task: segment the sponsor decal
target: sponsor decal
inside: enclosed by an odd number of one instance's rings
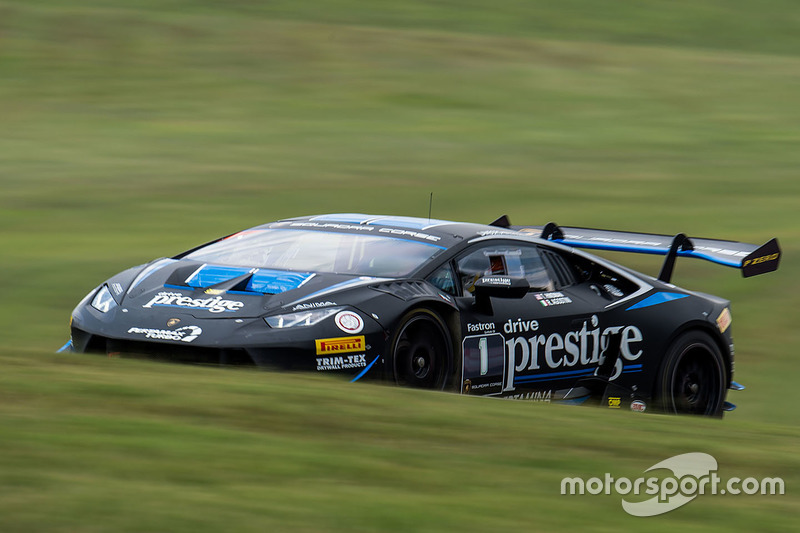
[[[239,301],[229,300],[225,300],[220,296],[204,299],[195,299],[176,292],[159,292],[147,303],[142,308],[163,307],[169,307],[205,310],[211,313],[235,312],[244,307],[244,303]]]
[[[635,326],[613,326],[602,330],[596,326],[598,320],[592,316],[592,330],[585,321],[581,329],[564,334],[558,333],[534,335],[530,337],[515,337],[505,341],[506,347],[506,367],[504,375],[503,393],[515,390],[514,381],[517,373],[535,371],[543,368],[554,369],[567,369],[578,366],[584,367],[599,364],[601,352],[609,334],[619,333],[621,337],[620,344],[621,357],[616,361],[613,375],[608,379],[613,380],[621,375],[625,361],[636,361],[643,353],[639,345],[644,339],[642,332]]]
[[[203,292],[206,294],[215,296],[218,295],[224,294],[226,291],[219,289],[208,288]]]
[[[499,230],[486,230],[478,232],[478,235],[482,236],[507,235],[514,235],[519,233],[515,231],[498,229]]]
[[[539,331],[539,322],[535,320],[526,321],[520,318],[519,318],[514,321],[510,319],[504,324],[503,328],[504,332],[508,334]]]
[[[350,334],[356,334],[362,331],[364,326],[363,319],[357,314],[351,311],[341,311],[336,315],[334,320],[337,326],[344,332]]]
[[[516,399],[532,401],[534,402],[551,403],[552,395],[552,389],[547,391],[540,391],[532,392],[521,394],[517,394],[503,397],[509,399]]]
[[[485,285],[491,285],[506,286],[510,287],[512,284],[512,279],[508,277],[496,276],[485,277],[481,278],[481,283]]]
[[[352,230],[362,232],[372,232],[377,228],[374,226],[356,225],[352,224],[334,223],[326,223],[312,222],[294,222],[289,225],[291,227],[300,227],[322,229],[329,229]]]
[[[645,412],[646,410],[646,403],[640,400],[634,400],[630,405],[630,409],[635,412]]]
[[[338,356],[332,357],[316,358],[317,364],[317,371],[321,371],[344,370],[362,368],[367,366],[366,354],[358,354],[360,355]]]
[[[394,228],[380,228],[379,233],[389,234],[394,235],[411,237],[432,242],[437,242],[442,239],[440,237],[422,233],[414,231]]]
[[[468,322],[467,327],[467,332],[493,332],[495,328],[495,323],[477,323],[473,324]]]
[[[725,308],[716,320],[716,322],[720,332],[723,333],[729,328],[732,322],[732,317],[729,308]]]
[[[185,326],[175,330],[165,330],[146,328],[133,327],[128,330],[128,334],[143,335],[148,339],[157,340],[163,340],[178,341],[190,343],[202,334],[202,328],[195,326]]]
[[[317,355],[324,355],[365,351],[365,336],[357,336],[355,337],[347,337],[320,339],[315,340]]]
[[[489,388],[495,388],[500,386],[503,384],[500,382],[487,382],[489,383],[485,383],[473,384],[470,386],[471,390],[479,390]]]
[[[119,283],[112,283],[111,286],[112,289],[116,295],[121,295],[123,292],[123,288],[121,284]]]
[[[547,307],[567,304],[571,304],[572,300],[560,292],[549,292],[545,293],[540,293],[535,295],[536,300],[543,306]]]
[[[463,394],[469,394],[472,384],[470,379],[466,379],[463,384]]]
[[[172,318],[167,321],[167,327],[173,327],[182,321],[178,318]]]
[[[319,302],[304,303],[296,305],[292,308],[292,311],[297,311],[310,310],[320,308],[328,307],[337,305],[336,303],[329,301]]]
[[[608,400],[608,408],[617,409],[621,408],[621,398],[619,397],[609,397]]]
[[[358,225],[342,223],[323,223],[317,222],[305,221],[291,223],[289,227],[296,227],[322,229],[350,230],[360,232],[371,232],[415,238],[431,242],[437,242],[441,240],[441,237],[431,235],[415,231],[396,228],[371,226],[358,224]]]
[[[781,253],[775,253],[773,254],[767,255],[760,257],[752,259],[747,260],[743,263],[742,268],[753,265],[761,264],[762,263],[777,260]]]

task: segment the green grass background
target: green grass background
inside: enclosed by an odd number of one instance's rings
[[[0,531],[363,531],[609,530],[788,531],[800,521],[800,477],[797,370],[800,208],[800,9],[794,1],[472,1],[119,1],[0,1]],[[506,212],[515,223],[558,223],[762,242],[777,235],[785,251],[780,272],[744,281],[734,270],[688,261],[678,262],[675,282],[733,300],[738,379],[749,387],[729,398],[741,407],[722,422],[478,399],[368,385],[352,386],[327,377],[199,368],[51,354],[67,339],[69,311],[90,289],[115,272],[249,226],[286,216],[343,211],[426,216],[431,191],[434,217],[487,222]],[[783,476],[788,494],[781,497],[705,496],[665,516],[643,519],[624,514],[618,496],[559,496],[563,476],[641,476],[646,468],[672,455],[693,451],[715,455],[723,478]],[[611,256],[653,274],[658,259]]]

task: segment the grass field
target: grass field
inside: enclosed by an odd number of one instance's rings
[[[647,1],[603,5],[588,0],[465,2],[249,1],[0,1],[0,434],[0,531],[229,531],[591,529],[787,531],[800,520],[800,477],[797,369],[800,232],[800,96],[800,10],[790,1]],[[97,283],[119,270],[261,222],[294,215],[343,211],[426,216],[431,191],[434,217],[487,222],[506,212],[517,224],[546,222],[757,241],[778,236],[785,252],[779,272],[745,281],[733,270],[684,260],[677,265],[675,283],[732,299],[739,380],[749,388],[730,398],[741,407],[722,422],[488,400],[347,383],[311,376],[185,367],[51,353],[67,339],[69,311]],[[691,451],[709,452],[719,460],[721,477],[783,476],[787,494],[781,497],[707,496],[665,516],[639,520],[623,513],[618,496],[560,497],[558,484],[564,476],[640,476],[646,468],[670,456]],[[650,258],[611,256],[635,268],[655,273],[659,263]]]

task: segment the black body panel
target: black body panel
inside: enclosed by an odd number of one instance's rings
[[[687,291],[553,241],[530,235],[532,226],[515,229],[442,221],[349,214],[299,218],[276,222],[234,234],[170,258],[163,258],[118,274],[88,294],[72,313],[71,351],[147,356],[183,362],[253,365],[261,367],[341,374],[354,382],[360,379],[399,380],[397,358],[418,339],[397,334],[417,309],[426,311],[430,323],[442,324],[449,350],[445,378],[434,385],[466,394],[605,405],[643,410],[664,386],[665,358],[677,339],[687,331],[700,331],[717,346],[724,359],[725,386],[732,384],[733,361],[729,303],[719,298]],[[275,230],[320,233],[332,242],[344,235],[370,235],[370,246],[384,238],[414,245],[413,250],[431,255],[403,275],[365,275],[363,269],[384,273],[408,262],[408,257],[384,257],[350,270],[337,268],[337,272],[216,263],[197,260],[208,247]],[[411,368],[422,376],[431,361],[413,351],[424,345],[425,337],[407,354]],[[759,262],[777,266],[777,242]],[[565,239],[556,226],[549,235]],[[577,240],[567,227],[567,239]],[[421,329],[429,335],[438,328]]]

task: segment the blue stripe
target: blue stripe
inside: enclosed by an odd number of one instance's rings
[[[553,242],[555,242],[579,248],[620,252],[649,254],[654,255],[667,255],[668,249],[604,244],[590,243],[580,240],[558,239]],[[681,257],[694,257],[704,259],[719,264],[735,268],[741,268],[742,261],[733,261],[724,259],[700,252],[692,251],[680,251],[676,254]]]
[[[659,292],[642,300],[626,309],[627,310],[632,310],[645,308],[689,297],[685,294],[665,292]]]
[[[587,369],[573,371],[559,372],[546,374],[542,374],[530,376],[525,376],[515,379],[514,383],[521,383],[533,381],[556,379],[560,377],[571,376],[577,376],[582,374],[589,375],[594,374],[595,368]]]
[[[521,383],[526,383],[538,381],[543,381],[554,380],[565,377],[580,377],[593,375],[595,371],[595,368],[586,369],[535,375],[529,376],[523,376],[514,380],[514,384]],[[641,372],[643,368],[642,364],[636,365],[623,366],[623,373],[632,373]]]
[[[352,378],[351,382],[354,382],[358,380],[366,374],[372,367],[377,361],[380,357],[380,355],[378,355],[366,368],[353,379]]]
[[[71,341],[71,339],[65,343],[60,349],[58,349],[56,353],[69,353],[73,351],[72,339]]]

